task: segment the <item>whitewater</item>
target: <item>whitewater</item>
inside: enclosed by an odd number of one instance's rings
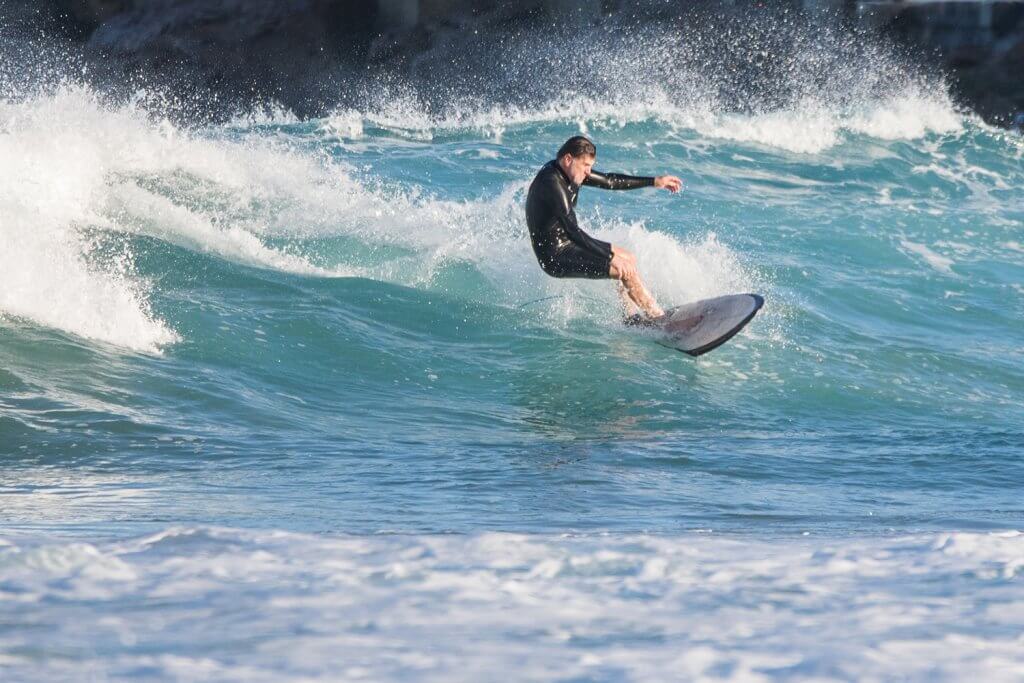
[[[0,674],[3,680],[595,680],[1020,680],[1024,675],[1024,335],[1024,142],[958,108],[941,84],[884,59],[814,80],[817,56],[789,65],[787,97],[743,110],[694,65],[672,78],[608,78],[566,95],[521,101],[446,96],[392,83],[310,121],[272,104],[213,125],[168,117],[150,93],[119,101],[73,78],[0,99]],[[747,290],[765,295],[766,307],[737,338],[695,360],[620,326],[616,292],[608,282],[553,280],[538,270],[522,214],[528,182],[567,137],[581,132],[595,139],[601,171],[682,176],[683,193],[582,191],[578,212],[584,230],[633,250],[652,291],[663,306]]]

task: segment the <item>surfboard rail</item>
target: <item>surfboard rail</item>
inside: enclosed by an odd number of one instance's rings
[[[722,296],[688,303],[668,309],[662,317],[649,321],[649,328],[655,333],[657,342],[662,345],[696,357],[715,349],[728,341],[747,325],[764,305],[765,300],[762,295],[751,293]]]

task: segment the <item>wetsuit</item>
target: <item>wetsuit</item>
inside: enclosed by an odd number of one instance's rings
[[[580,186],[573,184],[555,161],[550,161],[542,168],[531,184],[526,201],[526,216],[534,252],[543,270],[549,275],[559,278],[608,278],[612,252],[611,244],[591,237],[579,228],[574,211]],[[604,174],[593,171],[584,181],[583,185],[612,190],[626,190],[654,185],[654,177],[637,177],[618,174]]]

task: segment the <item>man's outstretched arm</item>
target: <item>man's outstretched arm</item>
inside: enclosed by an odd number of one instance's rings
[[[592,171],[584,181],[582,185],[611,190],[628,190],[646,187],[666,188],[675,193],[681,189],[682,183],[678,177],[667,175],[654,177],[634,176],[620,174]]]

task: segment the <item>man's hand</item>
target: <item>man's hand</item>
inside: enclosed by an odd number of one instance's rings
[[[666,175],[655,177],[654,187],[668,189],[671,193],[676,193],[680,191],[682,187],[682,180],[676,176]]]

